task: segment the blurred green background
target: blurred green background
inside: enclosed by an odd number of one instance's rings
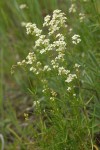
[[[65,0],[7,0],[0,0],[0,78],[1,76],[0,85],[0,132],[4,135],[6,143],[13,143],[13,145],[9,144],[6,147],[7,150],[12,150],[17,149],[16,146],[20,140],[20,136],[17,136],[23,134],[23,138],[27,141],[27,131],[22,131],[20,127],[19,122],[23,122],[24,119],[23,114],[29,107],[30,110],[32,103],[32,99],[29,92],[28,93],[29,81],[27,76],[19,70],[13,75],[11,75],[11,69],[12,65],[16,64],[16,62],[23,59],[27,55],[28,51],[32,48],[33,44],[33,38],[26,35],[26,31],[22,24],[28,22],[36,23],[40,29],[42,27],[43,19],[47,14],[51,14],[53,10],[57,9],[61,9],[63,11],[67,14],[69,28],[71,24],[74,31],[79,33],[81,37],[83,42],[80,46],[80,49],[75,51],[74,62],[79,62],[83,66],[85,66],[85,71],[83,80],[86,88],[90,90],[90,95],[93,95],[95,100],[95,105],[94,103],[96,114],[94,115],[98,118],[97,121],[97,125],[100,120],[100,79],[100,0],[89,0],[87,3],[82,0],[77,1]],[[81,10],[85,13],[87,18],[85,23],[80,23],[78,19],[78,14],[74,15],[68,13],[69,8],[72,2],[77,3],[79,13]],[[28,6],[24,9],[21,9],[20,6],[22,4],[26,4]],[[88,93],[87,91],[82,92],[84,95]],[[28,132],[31,128],[30,126]],[[95,129],[98,130],[98,128]]]

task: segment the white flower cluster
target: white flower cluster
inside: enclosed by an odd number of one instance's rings
[[[36,25],[37,24],[27,23],[26,26],[26,33],[29,34],[34,35],[38,37],[41,35],[42,30],[38,29]]]
[[[36,75],[39,75],[41,72],[44,77],[46,76],[44,75],[50,74],[51,76],[55,71],[57,76],[58,74],[58,78],[63,78],[64,81],[68,83],[72,82],[73,80],[77,78],[77,75],[73,73],[72,75],[70,72],[71,71],[65,68],[67,68],[66,64],[66,59],[65,59],[67,47],[66,38],[64,35],[64,34],[66,31],[66,27],[67,27],[66,23],[66,19],[65,14],[60,11],[62,10],[55,10],[53,13],[52,19],[48,14],[44,19],[43,27],[48,27],[48,31],[49,31],[47,35],[42,34],[42,30],[38,29],[36,25],[37,24],[28,23],[26,24],[26,28],[27,34],[35,35],[37,38],[37,39],[33,48],[34,50],[34,52],[30,52],[26,58],[26,59],[21,62],[16,63],[20,66],[24,65],[28,67],[28,70],[32,72]],[[73,44],[77,44],[81,41],[80,36],[75,34],[72,38],[72,42]],[[48,86],[44,86],[42,92],[45,93],[48,88],[46,87]],[[75,64],[75,67],[77,68],[80,66],[77,64]],[[52,97],[54,97],[54,93],[52,91]],[[70,91],[71,89],[69,88],[66,90]],[[62,28],[62,30],[60,30],[58,29]],[[59,30],[59,32],[55,32],[58,31]]]
[[[44,35],[40,35],[39,37],[35,42],[35,47],[34,45],[35,50],[37,48],[41,49],[39,50],[40,54],[42,54],[53,50],[54,52],[54,50],[58,52],[59,52],[58,60],[61,56],[62,58],[62,56],[61,52],[65,50],[66,48],[66,44],[64,36],[62,34],[58,34],[56,36],[56,40],[52,42],[54,43],[50,43],[50,39],[46,38],[46,36]]]
[[[85,14],[84,13],[80,13],[79,15],[80,23],[81,21],[82,23],[85,18]]]
[[[75,68],[79,68],[81,66],[79,64],[75,64]]]
[[[66,75],[71,72],[69,71],[71,70],[67,70],[63,67],[59,67],[58,70],[58,75],[64,75],[62,74]]]
[[[80,35],[74,34],[76,35],[72,36],[72,43],[76,45],[81,42]]]
[[[35,41],[35,48],[42,46],[42,45],[46,47],[47,46],[49,45],[49,41],[50,41],[48,38],[47,40],[45,35],[40,35],[38,39],[38,40]]]
[[[60,11],[62,10],[54,10],[53,15],[51,20],[51,18],[48,14],[44,19],[43,27],[49,27],[49,35],[51,35],[55,32],[57,31],[62,27],[67,27],[66,23],[66,19],[68,19],[64,16],[66,15]]]
[[[34,52],[30,52],[26,58],[27,59],[26,64],[33,64],[34,61],[36,61],[36,54],[35,56]]]
[[[75,13],[76,11],[76,5],[73,3],[69,9],[69,13]]]
[[[45,65],[43,69],[43,71],[51,71],[51,68],[47,65]]]
[[[40,107],[40,101],[36,100],[38,101],[33,101],[33,105],[36,109],[39,105]]]
[[[66,80],[65,81],[65,82],[70,83],[71,82],[76,78],[77,78],[76,74],[69,74]]]
[[[80,66],[79,64],[75,64],[74,68],[76,69],[76,73],[77,71],[78,73]]]

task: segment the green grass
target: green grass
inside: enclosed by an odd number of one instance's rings
[[[5,144],[5,150],[12,150],[16,149],[27,150],[66,150],[78,150],[92,150],[93,144],[96,144],[94,138],[95,133],[100,133],[99,123],[100,125],[100,87],[99,83],[100,79],[100,55],[99,50],[100,44],[99,40],[100,30],[100,4],[99,0],[91,0],[88,2],[84,2],[81,0],[75,2],[78,7],[77,13],[73,14],[69,14],[68,12],[71,2],[70,0],[62,0],[64,1],[56,0],[20,0],[12,0],[8,1],[4,0],[0,0],[0,42],[1,46],[0,53],[0,75],[1,79],[0,84],[0,132],[4,136]],[[18,68],[13,76],[10,73],[12,65],[16,64],[16,62],[21,60],[25,58],[32,47],[35,39],[31,36],[27,36],[25,28],[21,26],[21,22],[29,22],[36,23],[39,28],[42,28],[43,18],[48,14],[52,14],[53,9],[62,9],[67,15],[67,20],[68,28],[73,28],[73,33],[79,34],[82,41],[78,47],[74,47],[70,42],[69,35],[66,35],[67,39],[68,52],[66,58],[67,64],[70,69],[73,70],[72,66],[76,63],[81,64],[80,71],[80,75],[79,82],[76,86],[76,92],[78,96],[78,103],[76,98],[74,99],[75,103],[73,105],[72,101],[73,97],[67,97],[69,101],[69,105],[66,109],[66,93],[64,97],[64,84],[61,84],[62,81],[58,81],[56,87],[54,83],[57,79],[53,78],[54,82],[50,82],[50,78],[48,75],[50,86],[57,90],[59,96],[58,99],[58,103],[48,103],[44,101],[43,107],[38,110],[33,109],[33,100],[39,100],[43,101],[44,97],[40,92],[43,85],[38,81],[42,79],[41,76],[39,79],[31,74],[25,72]],[[80,11],[86,13],[86,18],[85,22],[81,23],[79,21],[79,15]],[[23,3],[27,4],[28,8],[21,10],[18,6]],[[29,113],[29,120],[25,120],[24,113]],[[49,95],[47,94],[45,99],[49,99]],[[45,106],[47,110],[44,113],[43,110]],[[55,113],[51,112],[51,108],[54,109]],[[67,113],[67,117],[62,115]],[[57,107],[59,111],[57,113]]]

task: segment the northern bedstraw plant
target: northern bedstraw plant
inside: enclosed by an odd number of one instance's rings
[[[39,149],[44,150],[87,150],[92,149],[93,146],[90,128],[90,123],[86,109],[86,105],[81,96],[77,91],[76,87],[80,84],[81,69],[80,65],[76,63],[72,66],[67,60],[71,54],[81,41],[81,37],[76,33],[72,35],[70,33],[70,29],[67,24],[67,19],[65,14],[60,10],[54,10],[52,17],[48,15],[44,18],[43,29],[44,30],[40,30],[35,24],[29,23],[26,24],[26,31],[28,35],[35,36],[36,40],[35,40],[33,48],[29,53],[25,59],[17,63],[17,66],[21,66],[28,74],[32,76],[31,81],[33,78],[33,86],[30,90],[33,95],[34,115],[36,119],[33,122],[33,128],[34,134],[33,136],[35,144]],[[68,48],[70,44],[73,45],[73,50],[69,50]]]

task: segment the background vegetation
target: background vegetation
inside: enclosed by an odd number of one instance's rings
[[[41,29],[42,27],[43,18],[48,14],[52,14],[52,10],[59,9],[66,13],[68,20],[68,25],[72,27],[74,31],[80,35],[82,41],[79,46],[75,49],[73,53],[69,58],[69,64],[77,63],[81,65],[83,72],[80,81],[80,88],[77,92],[81,93],[82,98],[87,105],[83,107],[85,112],[84,116],[88,118],[86,129],[86,133],[88,130],[90,131],[91,139],[87,139],[88,143],[84,138],[85,129],[82,125],[81,118],[77,121],[81,122],[80,124],[80,135],[81,139],[79,143],[83,147],[79,147],[80,150],[84,149],[85,150],[93,149],[90,145],[96,145],[99,149],[100,143],[100,138],[97,138],[99,134],[100,130],[100,51],[100,39],[99,41],[100,33],[100,0],[87,0],[86,2],[83,0],[76,1],[66,0],[8,0],[0,0],[0,36],[0,75],[1,77],[0,84],[0,133],[4,136],[5,146],[5,150],[12,150],[16,149],[25,150],[37,150],[43,149],[50,150],[48,149],[60,150],[64,150],[65,143],[59,146],[55,146],[55,143],[57,143],[65,137],[64,133],[63,122],[61,123],[61,127],[57,125],[58,131],[61,130],[61,133],[59,133],[57,138],[54,139],[54,144],[52,140],[52,147],[49,148],[49,144],[45,145],[46,141],[48,144],[50,140],[50,135],[51,131],[46,130],[47,136],[45,139],[43,136],[43,140],[38,141],[36,130],[35,124],[37,123],[36,115],[33,115],[33,95],[30,91],[31,87],[30,80],[29,76],[21,70],[19,68],[12,77],[11,72],[11,68],[14,63],[15,65],[17,61],[24,59],[30,49],[32,48],[33,44],[34,38],[27,36],[25,28],[21,25],[23,21],[24,22],[35,22]],[[69,140],[67,144],[69,147],[65,150],[73,150],[73,148],[77,150],[77,141],[73,140]],[[69,9],[72,3],[76,4],[78,9],[76,14],[69,14]],[[82,12],[85,14],[85,21],[81,23],[79,20],[79,13]],[[26,9],[20,9],[20,4],[24,4],[28,5]],[[78,139],[77,135],[75,138],[75,133],[73,133],[71,139]],[[74,128],[78,128],[72,125],[73,129],[70,131],[74,132]],[[76,120],[71,121],[74,125],[76,124]],[[29,115],[29,119],[27,122],[27,116],[25,113]],[[61,120],[61,116],[55,119]],[[70,51],[72,47],[70,45],[69,49]],[[34,140],[36,137],[37,141]],[[70,146],[73,145],[73,147]]]

